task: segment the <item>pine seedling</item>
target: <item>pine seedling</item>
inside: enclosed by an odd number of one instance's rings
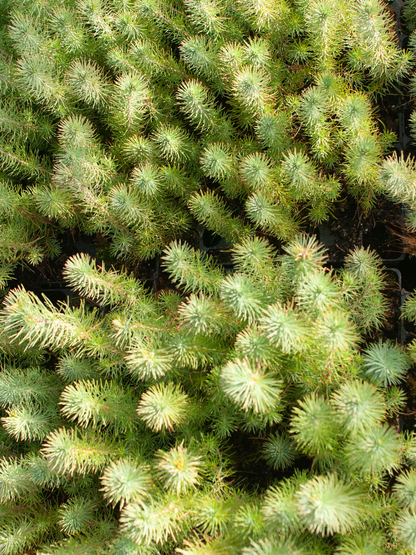
[[[0,373],[0,404],[3,408],[8,407],[38,405],[42,406],[48,404],[56,400],[56,394],[54,393],[59,385],[59,381],[55,377],[39,367],[20,369],[11,366],[9,367],[4,367]]]
[[[191,333],[208,335],[221,333],[222,329],[226,326],[227,320],[224,316],[223,306],[202,294],[198,295],[191,294],[186,303],[182,303],[178,310],[178,314],[184,325]]]
[[[386,404],[381,394],[377,392],[376,388],[368,383],[356,380],[343,384],[332,396],[331,402],[336,409],[340,419],[348,432],[354,434],[358,432],[363,434],[384,420],[386,413]]]
[[[278,539],[273,536],[267,538],[256,541],[251,541],[250,547],[245,547],[242,552],[242,555],[268,555],[272,553],[278,555],[282,555],[286,553],[296,552],[298,549],[298,545],[294,543],[293,539],[284,540]]]
[[[97,268],[96,261],[85,254],[80,254],[69,258],[65,266],[64,272],[64,276],[69,285],[84,297],[103,305],[111,305],[118,304],[131,305],[136,303],[141,297],[145,302],[147,295],[142,285],[132,277],[122,273],[111,270],[106,270],[104,264]]]
[[[263,501],[262,512],[267,529],[278,532],[284,536],[296,536],[303,527],[296,505],[296,492],[300,484],[305,483],[307,479],[306,475],[296,473],[293,478],[282,481],[277,485],[272,486],[267,490]]]
[[[381,161],[382,151],[380,142],[375,134],[368,134],[356,138],[350,141],[345,151],[345,156],[346,160],[344,168],[344,172],[348,181],[350,191],[360,202],[363,206],[365,210],[369,210],[374,204],[376,196],[381,191],[377,181],[379,165]]]
[[[268,304],[269,298],[265,291],[244,274],[235,273],[231,276],[225,277],[221,284],[220,296],[228,310],[233,312],[239,318],[241,318],[250,324],[255,322],[261,315]]]
[[[298,232],[298,222],[294,219],[291,208],[283,203],[277,202],[272,198],[270,194],[260,192],[254,194],[247,199],[245,207],[248,217],[256,227],[282,240],[292,239]]]
[[[111,23],[111,17],[107,6],[101,4],[101,2],[96,2],[89,0],[81,0],[77,6],[77,10],[86,24],[90,25],[94,36],[103,43],[111,44],[115,38]]]
[[[339,555],[352,555],[360,553],[372,555],[383,552],[385,539],[381,533],[375,533],[372,531],[360,534],[356,532],[351,536],[344,537],[336,552]]]
[[[416,514],[413,510],[405,509],[398,514],[393,531],[400,543],[404,548],[410,552],[414,552],[416,549]]]
[[[225,144],[219,143],[212,143],[203,150],[200,160],[201,168],[205,175],[220,182],[232,178],[236,170],[233,156],[229,149]]]
[[[234,72],[244,67],[244,59],[245,55],[243,47],[239,42],[226,42],[219,50],[220,67],[223,81],[230,85]]]
[[[274,26],[279,24],[285,5],[280,6],[270,0],[263,1],[255,0],[241,0],[239,2],[242,13],[249,22],[253,29],[260,31],[267,31],[273,28]]]
[[[145,200],[155,200],[161,196],[162,190],[159,167],[153,164],[146,163],[135,168],[134,169],[131,175],[131,185],[134,191],[138,193],[139,197]]]
[[[357,327],[351,322],[346,314],[339,310],[333,310],[325,313],[317,322],[317,334],[322,340],[329,354],[330,358],[337,353],[352,353],[352,349],[355,347],[359,340],[359,336],[357,332]]]
[[[246,66],[236,72],[232,81],[231,90],[236,110],[241,111],[242,116],[241,121],[244,126],[251,125],[260,117],[272,109],[273,103],[273,98],[271,92],[269,75],[262,69],[256,69],[252,67]]]
[[[262,449],[262,456],[271,467],[277,470],[283,470],[293,465],[297,452],[292,441],[289,437],[280,435],[278,432],[274,435],[269,437],[265,442]]]
[[[224,555],[233,549],[234,540],[228,540],[220,537],[214,538],[206,538],[205,541],[196,537],[191,540],[193,541],[184,540],[183,544],[185,548],[176,548],[176,552],[182,555],[203,555],[203,553],[210,553],[210,555]]]
[[[247,327],[238,334],[234,346],[236,352],[241,358],[245,358],[254,363],[263,363],[274,369],[280,367],[281,357],[279,351],[271,345],[267,338],[257,326]]]
[[[410,359],[401,349],[398,345],[380,341],[379,343],[374,343],[367,348],[362,355],[363,361],[363,370],[365,377],[377,386],[381,386],[385,387],[391,385],[395,385],[399,383],[403,380],[410,365]]]
[[[61,506],[58,512],[59,515],[58,520],[58,526],[66,535],[73,535],[85,531],[94,519],[95,505],[92,500],[82,497],[72,498],[66,503]]]
[[[204,257],[186,244],[182,244],[178,242],[174,242],[166,249],[166,253],[163,259],[163,264],[173,280],[180,286],[184,287],[185,292],[195,292],[200,290],[209,294],[218,290],[220,281],[222,277],[221,272],[214,265],[210,258]]]
[[[189,402],[188,397],[179,387],[170,382],[167,384],[157,384],[148,389],[142,396],[137,411],[139,418],[143,420],[149,428],[156,432],[163,431],[171,431],[185,420],[189,407]]]
[[[153,164],[156,160],[156,151],[154,143],[149,138],[139,135],[132,135],[125,140],[120,142],[119,149],[120,147],[120,156],[132,164],[137,166],[141,166],[147,161]]]
[[[17,74],[16,78],[18,86],[29,93],[35,100],[56,116],[67,115],[69,107],[65,94],[65,90],[53,74],[51,66],[49,61],[44,54],[40,53],[36,55],[26,55],[18,60],[16,67]]]
[[[179,503],[167,499],[155,500],[151,499],[147,504],[135,503],[128,504],[123,510],[120,519],[122,532],[137,544],[146,546],[153,543],[157,545],[166,543],[170,539],[175,540],[184,523],[180,519],[184,516],[184,511]]]
[[[375,83],[375,87],[381,87],[403,75],[408,71],[409,57],[404,51],[399,50],[391,25],[391,15],[383,9],[380,0],[368,0],[351,7],[352,24],[354,31],[352,42],[353,47],[349,56],[349,61],[353,69],[367,70]]]
[[[311,87],[306,90],[302,96],[298,109],[300,118],[308,133],[312,135],[317,127],[325,123],[329,115],[327,96],[321,88],[317,87]]]
[[[297,353],[305,350],[312,333],[309,323],[296,309],[289,305],[284,307],[280,302],[269,306],[263,317],[260,321],[260,327],[266,335],[271,345],[278,348],[285,354]]]
[[[397,477],[397,481],[393,487],[394,495],[395,497],[403,508],[407,508],[413,511],[416,507],[416,474],[415,470],[408,470],[401,474]]]
[[[274,407],[279,404],[282,382],[275,377],[272,372],[268,372],[266,368],[259,363],[255,366],[247,360],[241,360],[237,359],[233,362],[229,362],[222,370],[221,375],[221,386],[223,390],[229,397],[234,402],[238,405],[245,411],[251,410],[255,413],[265,413]]]
[[[296,293],[296,297],[298,305],[301,309],[316,315],[329,313],[334,309],[339,309],[342,305],[342,300],[341,291],[338,284],[334,278],[330,273],[325,273],[317,271],[306,273],[303,278],[299,283]]]
[[[48,185],[40,185],[36,186],[32,189],[33,199],[37,208],[42,215],[48,218],[58,220],[63,227],[68,227],[76,224],[77,203],[69,191],[61,189],[54,184]]]
[[[203,193],[195,193],[189,200],[188,205],[191,212],[199,222],[205,225],[219,235],[225,238],[232,244],[240,241],[251,233],[250,227],[244,225],[239,218],[232,216],[230,211],[221,198],[211,191]]]
[[[56,371],[61,378],[67,383],[82,380],[86,380],[94,378],[97,378],[97,370],[89,359],[85,358],[80,358],[70,353],[65,353],[60,358],[56,367]]]
[[[2,424],[7,433],[12,436],[18,441],[30,441],[43,440],[46,435],[52,431],[54,427],[54,423],[50,413],[43,411],[37,407],[31,406],[17,406],[6,411],[7,416],[1,418]]]
[[[152,222],[153,211],[150,204],[143,194],[141,194],[140,187],[133,182],[132,184],[124,184],[116,185],[109,191],[109,211],[114,218],[123,224],[134,229],[141,226],[144,228],[155,227],[153,220]]]
[[[374,126],[372,116],[373,118],[373,110],[368,98],[362,93],[347,94],[340,102],[337,108],[337,116],[344,131],[349,137],[353,137],[370,134]]]
[[[411,296],[407,296],[405,300],[401,310],[402,314],[402,318],[403,317],[411,321],[415,321],[416,319],[416,296],[414,295],[409,295]]]
[[[44,303],[36,296],[32,292],[28,292],[21,288],[10,293],[5,300],[5,309],[1,317],[6,330],[17,340],[29,347],[36,345],[40,348],[48,346],[60,349],[79,346],[85,342],[88,336],[92,338],[88,331],[93,325],[96,315],[92,313],[86,314],[84,305],[79,309],[72,310],[68,307],[64,307],[64,312],[60,313],[58,309],[44,296]]]
[[[21,519],[16,522],[2,527],[0,534],[0,544],[5,555],[16,555],[25,551],[38,543],[45,531],[45,526],[43,522],[36,523],[25,519]]]
[[[81,428],[92,427],[96,429],[100,427],[107,427],[114,430],[115,435],[131,430],[135,423],[135,410],[137,403],[131,393],[124,391],[121,386],[113,382],[101,382],[91,380],[82,381],[66,386],[61,395],[60,405],[62,406],[61,411],[67,419],[77,421]]]
[[[91,61],[76,60],[65,74],[65,78],[72,95],[78,100],[93,108],[102,108],[108,103],[107,98],[110,92],[110,88],[98,66]]]
[[[35,488],[29,474],[25,468],[22,460],[18,460],[17,458],[2,458],[0,461],[0,502],[5,503],[19,499],[25,496]]]
[[[237,510],[239,507],[239,500],[220,493],[216,497],[205,495],[201,500],[201,507],[196,522],[197,526],[204,532],[209,535],[215,537],[215,536],[219,537],[224,536],[226,531],[229,530],[233,523],[233,519]]]
[[[414,162],[411,158],[405,160],[403,155],[399,158],[396,153],[383,160],[379,170],[379,177],[385,193],[395,202],[403,202],[413,205],[416,199],[416,191],[414,185],[414,181],[416,174],[416,167]]]
[[[114,85],[114,91],[111,99],[110,112],[112,125],[115,131],[123,135],[132,135],[140,130],[151,107],[151,93],[146,78],[138,73],[123,73],[116,81]]]
[[[282,110],[276,113],[269,113],[262,116],[256,123],[255,130],[259,140],[263,147],[268,149],[272,158],[279,160],[283,152],[289,143],[289,133],[291,122],[289,114]]]
[[[224,126],[225,122],[222,118],[221,112],[215,105],[214,99],[211,94],[210,90],[201,83],[195,80],[191,80],[181,84],[176,95],[179,105],[181,110],[198,131],[205,132],[210,136],[220,132],[221,127],[225,130]],[[217,140],[221,140],[220,136]],[[226,140],[225,136],[222,140]]]
[[[358,525],[364,511],[364,496],[360,491],[338,478],[337,474],[331,474],[327,476],[318,476],[301,485],[297,495],[297,509],[305,526],[312,532],[324,536],[339,533],[345,534]]]
[[[225,19],[223,16],[224,7],[218,2],[214,0],[186,0],[185,3],[187,14],[187,16],[197,31],[201,33],[206,33],[215,37],[224,32],[226,28],[225,23]]]
[[[66,6],[54,6],[54,9],[49,14],[48,22],[51,28],[59,42],[60,47],[66,52],[71,54],[71,56],[81,56],[87,54],[89,44],[86,31],[80,24],[74,12]]]
[[[314,46],[314,54],[318,60],[318,68],[323,70],[332,69],[336,64],[336,60],[343,47],[344,39],[343,27],[346,23],[346,14],[341,5],[328,1],[312,1],[308,3],[308,9],[305,14],[305,18],[306,28],[310,35]]]
[[[268,41],[262,38],[256,38],[249,38],[244,44],[244,58],[247,64],[252,66],[257,69],[262,68],[271,71],[272,69],[272,58],[270,45]]]
[[[168,372],[170,371],[173,363],[173,358],[164,348],[158,348],[153,345],[146,345],[140,344],[132,349],[131,349],[125,357],[125,361],[129,372],[137,381],[148,380],[156,380],[162,377]]]
[[[201,457],[194,454],[182,444],[172,448],[169,452],[162,451],[156,452],[157,462],[157,472],[166,490],[173,492],[179,496],[196,487],[201,482]]]
[[[239,534],[246,538],[250,537],[253,538],[258,538],[262,533],[264,529],[264,522],[261,510],[261,505],[255,500],[243,505],[239,510],[235,516],[235,524]]]
[[[271,162],[263,153],[254,153],[243,158],[240,163],[240,171],[242,179],[245,181],[249,189],[253,191],[257,191],[261,189],[269,187],[272,183],[274,174]]]
[[[104,471],[103,475],[100,478],[103,494],[105,499],[114,506],[119,503],[121,508],[132,502],[137,503],[141,503],[149,495],[152,484],[152,479],[150,473],[150,468],[147,464],[136,461],[129,458],[124,458],[112,462]]]
[[[145,33],[145,27],[140,17],[135,9],[131,9],[131,7],[128,3],[124,7],[122,2],[120,6],[115,14],[112,14],[115,20],[115,27],[122,37],[124,42],[128,43],[142,37]]]
[[[345,293],[352,318],[359,329],[367,330],[380,328],[385,319],[387,307],[383,292],[385,285],[384,277],[380,267],[382,263],[380,258],[375,252],[362,248],[357,248],[348,254],[344,265],[343,276],[345,288]],[[360,303],[356,302],[360,298]]]
[[[163,125],[153,134],[152,139],[156,146],[159,156],[165,159],[170,163],[184,163],[192,157],[193,146],[187,133],[179,127]]]
[[[75,429],[70,429],[60,428],[48,435],[41,451],[48,461],[50,465],[51,470],[61,475],[78,473],[84,475],[101,470],[115,454],[115,450],[109,443],[105,443],[100,437],[88,432],[79,432]]]
[[[115,454],[115,450],[110,444],[106,443],[100,438],[88,432],[83,432],[79,433],[77,429],[70,429],[60,428],[49,434],[42,448],[42,453],[49,462],[51,470],[61,475],[78,473],[84,475],[98,471],[104,467]],[[91,443],[95,444],[91,448]]]
[[[39,54],[47,45],[47,38],[42,32],[38,24],[38,22],[26,14],[17,11],[12,16],[10,22],[8,34],[18,55],[31,54]]]
[[[257,237],[248,237],[242,241],[232,249],[233,257],[233,261],[236,267],[237,271],[245,273],[249,276],[271,288],[276,284],[277,278],[275,267],[276,255],[274,250],[266,239]]]
[[[279,261],[283,262],[283,267],[288,268],[298,279],[302,277],[308,272],[319,271],[322,267],[327,257],[326,252],[326,248],[318,242],[316,236],[310,236],[303,234],[296,237],[282,248],[286,254],[279,257]]]
[[[377,425],[371,429],[354,436],[347,445],[345,450],[347,466],[352,472],[358,472],[364,474],[382,474],[386,472],[391,473],[399,468],[401,460],[401,448],[399,436],[394,429],[383,425]]]
[[[317,172],[315,166],[304,153],[295,151],[290,151],[283,156],[282,169],[282,174],[284,179],[291,188],[293,196],[295,200],[307,200],[314,188],[314,184],[317,180]]]
[[[338,447],[338,441],[340,433],[340,428],[338,419],[335,410],[322,396],[309,396],[299,402],[299,406],[293,409],[294,415],[291,421],[291,431],[294,435],[294,439],[298,447],[305,453],[311,456],[329,454],[333,454]]]
[[[197,35],[182,42],[179,48],[181,57],[184,62],[196,75],[216,84],[219,80],[218,63],[218,58],[215,47],[203,36]]]

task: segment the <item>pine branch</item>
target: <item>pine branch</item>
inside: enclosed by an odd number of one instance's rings
[[[126,304],[127,306],[135,304],[140,299],[146,296],[142,285],[134,279],[125,274],[117,273],[112,270],[105,270],[104,263],[101,267],[97,268],[95,260],[84,254],[80,254],[68,259],[64,269],[64,276],[71,288],[75,289],[83,296],[88,298],[103,305]]]
[[[178,242],[173,242],[166,250],[162,263],[174,281],[186,291],[192,292],[200,290],[209,294],[217,290],[222,276],[220,271],[209,259],[193,249],[186,244],[182,244]]]
[[[60,428],[49,435],[46,439],[41,451],[47,459],[50,465],[51,469],[59,474],[67,474],[72,475],[76,473],[83,475],[93,472],[97,472],[104,468],[111,458],[116,455],[116,450],[110,445],[102,441],[100,437],[88,432],[79,432],[75,429],[70,429]]]

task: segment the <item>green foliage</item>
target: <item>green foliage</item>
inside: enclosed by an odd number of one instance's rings
[[[248,360],[236,360],[228,363],[223,369],[221,373],[222,388],[229,397],[245,411],[251,410],[255,413],[267,413],[269,410],[277,405],[281,391],[281,382],[275,379],[272,373],[267,373],[261,365],[254,366],[250,364]]]
[[[170,382],[166,385],[161,383],[153,386],[143,394],[138,407],[137,412],[140,418],[154,431],[171,430],[184,420],[188,407],[188,398],[186,394],[181,391],[179,387]]]
[[[153,500],[148,504],[144,505],[131,503],[123,509],[120,520],[123,532],[137,544],[149,545],[154,542],[156,544],[163,544],[170,538],[174,540],[181,527],[181,523],[180,518],[183,517],[183,510],[178,502],[169,502],[169,499],[164,499],[157,501]]]
[[[105,308],[101,311],[77,301],[78,306],[54,305],[19,287],[6,295],[1,316],[6,358],[15,357],[0,369],[0,389],[4,454],[1,460],[0,495],[4,508],[2,531],[10,538],[18,528],[13,515],[17,505],[25,508],[18,526],[34,525],[25,546],[35,546],[42,554],[84,549],[121,549],[125,553],[187,552],[254,553],[312,549],[320,553],[331,550],[326,538],[335,534],[340,551],[369,543],[357,526],[363,521],[399,545],[408,540],[404,530],[413,506],[413,474],[405,466],[414,462],[414,436],[405,437],[388,424],[403,408],[404,396],[397,384],[405,377],[409,364],[408,355],[391,343],[364,344],[364,331],[353,324],[352,303],[365,284],[375,283],[368,305],[383,294],[384,280],[379,261],[370,250],[358,250],[349,255],[346,269],[336,274],[325,269],[325,249],[314,239],[301,235],[289,241],[280,257],[264,238],[249,236],[231,249],[237,272],[222,272],[213,260],[176,241],[166,248],[163,264],[182,289],[184,297],[171,290],[153,296],[126,271],[107,270],[84,255],[69,258],[63,272],[77,294]],[[241,438],[240,448],[246,469],[256,467],[263,458],[275,483],[251,493],[232,477],[240,474],[232,447],[235,437]],[[384,520],[377,517],[384,503],[391,503],[391,516]],[[296,460],[309,461],[310,473],[298,474]],[[391,501],[387,501],[386,476],[392,481]],[[39,527],[34,513],[45,515],[46,524]],[[22,545],[16,531],[16,555]],[[45,353],[54,355],[45,366]]]
[[[363,358],[363,369],[366,377],[376,385],[384,386],[396,384],[403,380],[410,365],[410,361],[407,355],[401,350],[399,346],[393,344],[380,342],[377,344],[372,344],[364,351]]]
[[[82,381],[66,386],[61,395],[60,405],[62,406],[61,411],[69,420],[76,419],[80,427],[84,428],[91,426],[95,429],[101,426],[113,428],[115,432],[124,431],[133,427],[134,423],[134,413],[136,404],[134,399],[130,393],[125,391],[115,383],[109,382],[99,382],[92,380],[87,381]]]
[[[311,532],[323,535],[331,535],[338,532],[345,534],[357,525],[364,511],[364,498],[361,492],[339,479],[336,474],[331,474],[325,477],[319,476],[314,478],[301,485],[297,497],[297,507],[303,522]]]
[[[270,436],[265,442],[262,451],[263,456],[269,465],[276,469],[284,469],[293,465],[296,453],[293,443],[288,437],[282,436],[279,434],[275,434],[274,436]]]
[[[59,508],[59,526],[64,533],[71,535],[78,533],[85,530],[92,520],[94,515],[94,505],[92,501],[81,497],[82,498],[73,498]]]
[[[357,472],[377,474],[377,473],[390,472],[398,468],[401,459],[399,437],[393,429],[382,425],[374,426],[370,431],[355,435],[347,447],[346,452],[351,470]]]
[[[136,461],[125,458],[113,462],[105,469],[103,474],[100,479],[102,484],[103,497],[114,506],[119,502],[122,508],[126,503],[134,502],[138,502],[145,498],[149,491],[152,483],[150,472],[150,468],[146,463],[138,464]]]
[[[405,472],[398,477],[396,483],[394,487],[394,493],[399,502],[403,507],[407,507],[412,510],[414,510],[416,503],[416,474],[414,470],[409,471]]]
[[[201,465],[201,456],[196,456],[181,444],[167,452],[161,451],[157,453],[158,461],[157,467],[159,476],[167,490],[172,491],[179,495],[183,494],[190,489],[195,487],[200,482],[200,478],[199,474]]]
[[[5,293],[1,315],[0,432],[0,553],[144,555],[268,555],[284,553],[341,553],[414,551],[414,485],[415,441],[391,427],[406,400],[400,387],[411,364],[407,354],[392,343],[377,342],[387,308],[380,260],[370,250],[358,249],[348,255],[342,272],[328,271],[324,246],[298,229],[324,222],[342,194],[369,211],[380,193],[413,209],[413,161],[387,155],[395,137],[380,132],[375,104],[409,69],[409,54],[399,50],[388,10],[376,0],[359,2],[244,0],[186,0],[179,2],[112,0],[6,2],[1,5],[0,116],[0,286],[10,280],[18,264],[37,266],[36,273],[49,271],[47,259],[61,256],[60,244],[84,232],[99,242],[106,265],[81,254],[69,257],[62,275],[75,294],[70,302],[56,304],[20,286]],[[228,246],[211,257],[194,249],[196,223],[227,240]],[[162,254],[162,269],[154,283],[154,295],[143,285],[140,262]],[[261,482],[257,473],[262,457],[269,467]],[[124,269],[110,267],[113,259],[123,260]],[[295,458],[310,472],[298,473]],[[413,318],[410,300],[404,314]],[[228,273],[230,255],[236,272]]]
[[[2,83],[0,93],[0,163],[6,177],[25,192],[10,212],[1,216],[0,265],[4,283],[18,260],[38,265],[43,259],[59,255],[60,232],[75,228],[91,234],[100,233],[113,257],[135,262],[160,254],[168,242],[179,238],[192,224],[188,209],[197,220],[234,244],[255,230],[286,241],[292,239],[300,228],[299,211],[315,226],[327,219],[343,188],[367,210],[382,190],[397,201],[412,204],[410,183],[396,188],[387,168],[401,163],[391,157],[383,160],[394,140],[391,134],[379,132],[373,101],[410,70],[410,56],[398,48],[389,11],[377,0],[354,6],[309,0],[302,3],[241,1],[236,4],[188,0],[176,5],[145,1],[133,6],[130,2],[78,2],[47,0],[34,8],[6,3],[2,11]]]
[[[336,449],[339,430],[339,426],[334,409],[331,406],[323,397],[311,396],[299,402],[300,407],[294,407],[294,416],[292,420],[292,431],[296,443],[302,451],[310,455],[323,455],[330,454]]]
[[[385,401],[373,386],[368,383],[356,380],[343,384],[336,393],[332,396],[332,403],[335,407],[345,426],[349,432],[354,433],[360,432],[365,433],[384,419],[386,410]]]

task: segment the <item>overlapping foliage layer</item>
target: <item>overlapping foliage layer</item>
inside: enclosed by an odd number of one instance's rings
[[[393,342],[362,342],[368,333],[381,327],[387,305],[382,293],[385,283],[378,257],[366,249],[352,251],[342,272],[334,273],[325,269],[325,250],[313,239],[302,235],[289,243],[279,258],[265,239],[249,238],[232,249],[236,272],[228,275],[186,244],[172,242],[164,253],[163,265],[185,295],[168,289],[155,298],[132,277],[99,267],[86,254],[69,258],[64,274],[73,290],[97,308],[88,308],[83,300],[57,307],[21,287],[8,292],[0,317],[4,363],[0,375],[2,457],[0,467],[0,554],[17,554],[33,550],[40,554],[169,554],[196,555],[204,553],[231,555],[354,553],[414,552],[416,437],[399,431],[396,418],[406,402],[401,386],[412,359]],[[263,480],[257,469],[270,467],[270,479]],[[254,475],[241,474],[241,459]]]
[[[405,351],[393,342],[375,339],[386,319],[385,278],[377,255],[361,248],[350,253],[341,272],[326,269],[324,247],[297,232],[306,221],[316,225],[326,219],[336,200],[347,194],[368,211],[382,194],[409,207],[409,225],[415,220],[415,163],[390,154],[395,139],[377,120],[376,100],[411,70],[411,55],[399,49],[387,6],[377,1],[292,0],[183,1],[9,0],[0,6],[0,166],[0,285],[6,284],[18,262],[34,265],[61,253],[60,234],[78,229],[107,241],[110,257],[135,261],[164,252],[163,265],[175,285],[154,296],[130,275],[101,267],[86,255],[71,256],[64,268],[72,300],[59,306],[20,287],[7,292],[0,316],[0,387],[2,456],[0,460],[0,554],[214,555],[349,554],[416,553],[416,437],[400,430],[400,413],[407,402],[401,386],[416,355],[416,344]],[[228,274],[207,257],[178,239],[197,222],[225,238],[232,247],[234,272]],[[285,242],[284,255],[278,256],[264,236]],[[404,314],[416,321],[415,302],[409,298]]]
[[[348,192],[367,210],[383,191],[398,202],[414,203],[413,164],[390,156],[384,160],[396,137],[383,131],[377,119],[373,101],[410,69],[410,55],[398,48],[392,18],[385,6],[377,0],[362,0],[354,3],[325,0],[219,2],[215,0],[189,0],[185,2],[72,0],[8,1],[1,4],[0,162],[4,173],[0,186],[0,278],[4,284],[18,260],[36,264],[46,257],[60,254],[59,232],[76,228],[105,237],[110,246],[110,256],[132,259],[150,258],[161,251],[169,240],[182,236],[195,219],[233,244],[258,231],[286,240],[292,238],[303,221],[318,223],[326,218],[334,202]]]

